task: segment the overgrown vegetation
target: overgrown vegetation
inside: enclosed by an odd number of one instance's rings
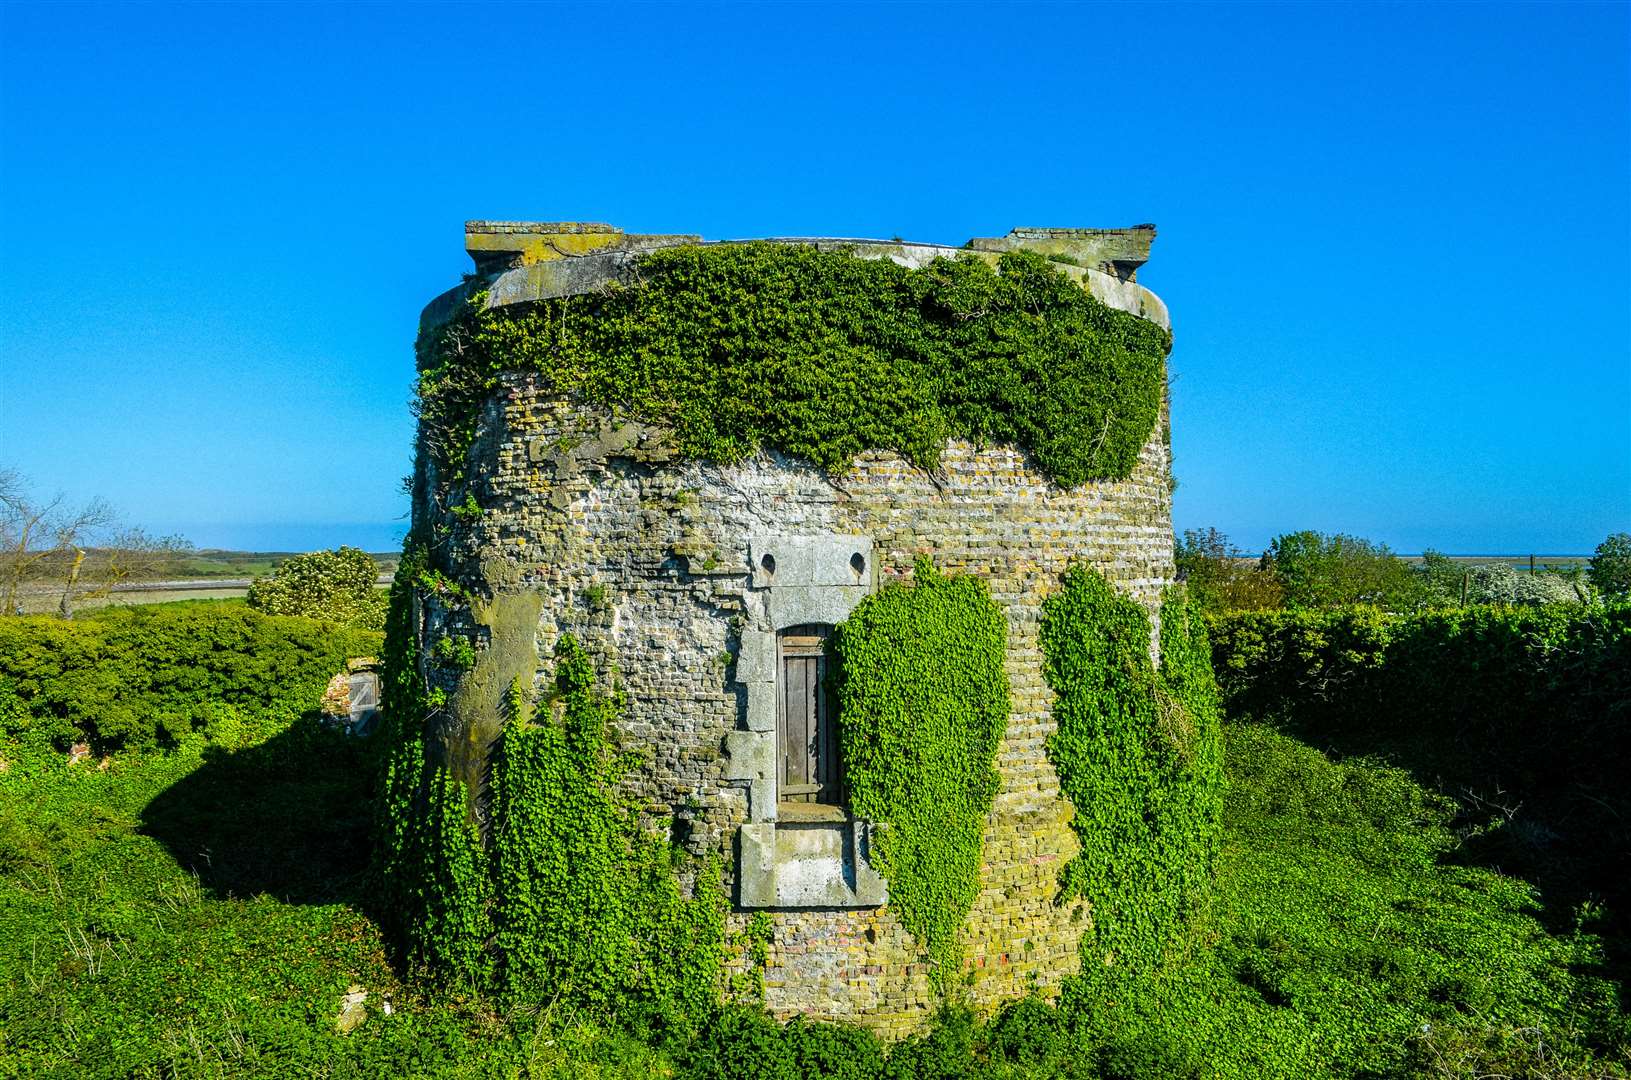
[[[380,635],[300,618],[265,615],[238,605],[194,603],[101,609],[69,621],[40,615],[0,620],[0,684],[21,704],[9,718],[0,718],[0,736],[59,749],[83,740],[97,753],[177,744],[195,731],[218,736],[262,713],[315,711],[325,685],[350,657],[371,655],[379,649]]]
[[[1174,557],[1175,567],[1196,604],[1204,611],[1215,612],[1267,610],[1284,606],[1284,588],[1273,572],[1229,540],[1227,536],[1214,527],[1201,530],[1187,530],[1175,537]]]
[[[376,631],[383,630],[387,595],[377,587],[378,565],[372,556],[357,548],[343,546],[333,550],[320,550],[284,559],[269,576],[257,578],[250,586],[246,601],[251,608],[271,614],[305,616]]]
[[[1554,878],[1565,863],[1584,877],[1566,884],[1572,892],[1616,891],[1623,900],[1631,877],[1631,802],[1624,773],[1631,760],[1631,606],[1556,605],[1524,608],[1478,607],[1391,617],[1371,607],[1329,612],[1273,612],[1225,617],[1213,622],[1214,664],[1230,710],[1282,724],[1304,738],[1346,753],[1386,754],[1443,783],[1468,804],[1471,823],[1509,825],[1483,843],[1505,843],[1527,831],[1534,841],[1503,852],[1504,866]]]
[[[621,693],[596,690],[593,664],[570,636],[556,647],[555,693],[537,708],[518,682],[505,698],[506,721],[495,759],[485,838],[480,832],[468,788],[425,755],[424,730],[436,707],[417,674],[408,616],[394,608],[387,643],[388,744],[378,869],[393,928],[411,961],[428,976],[521,1002],[555,1001],[594,1009],[661,1030],[685,1030],[717,1001],[723,960],[724,893],[718,864],[688,865],[669,841],[641,824],[638,806],[618,784],[635,762],[612,744],[611,724],[622,705]],[[405,600],[420,572],[420,557],[410,548],[399,576],[398,595]]]
[[[596,693],[594,666],[572,638],[565,637],[555,651],[558,707],[534,724],[516,688],[495,772],[495,835],[496,946],[508,987],[541,998],[563,995],[608,1011],[645,1010],[670,1027],[683,1027],[717,1000],[723,957],[723,895],[719,865],[694,866],[695,894],[687,898],[676,874],[680,859],[666,836],[655,836],[642,827],[635,804],[616,786],[633,762],[610,747],[609,730],[622,704],[621,696]]]
[[[1619,532],[1610,535],[1596,548],[1589,564],[1589,578],[1594,587],[1606,596],[1618,599],[1631,599],[1631,533]]]
[[[1306,530],[1276,536],[1262,557],[1262,566],[1279,582],[1287,607],[1299,609],[1329,608],[1362,603],[1407,610],[1418,605],[1424,598],[1421,580],[1408,564],[1396,557],[1386,544],[1343,533],[1327,534]]]
[[[367,869],[371,759],[381,754],[425,777],[423,742],[400,737],[436,717],[422,688],[392,741],[348,739],[305,717],[337,660],[378,639],[303,619],[262,616],[238,606],[194,604],[109,612],[75,625],[48,618],[0,621],[0,631],[124,629],[98,649],[67,649],[58,679],[95,686],[127,645],[166,675],[134,682],[155,714],[183,716],[218,692],[236,702],[213,721],[72,763],[37,718],[53,715],[49,683],[0,674],[0,1076],[511,1075],[538,1077],[927,1078],[1610,1077],[1631,1075],[1623,911],[1616,857],[1631,671],[1631,609],[1568,607],[1391,617],[1372,611],[1261,614],[1216,622],[1213,654],[1234,721],[1222,733],[1227,776],[1214,886],[1179,943],[1140,954],[1137,925],[1110,925],[1135,947],[1111,969],[1087,967],[1056,1005],[1026,999],[985,1022],[948,1010],[922,1034],[887,1048],[853,1027],[772,1022],[759,1010],[717,1005],[717,898],[703,866],[692,898],[679,889],[666,843],[643,832],[612,790],[625,762],[602,737],[614,703],[572,644],[556,659],[557,692],[539,703],[513,687],[494,800],[521,784],[546,812],[524,825],[517,881],[557,875],[531,917],[591,937],[586,949],[557,951],[549,930],[527,936],[534,966],[506,992],[500,894],[523,894],[476,835],[460,784],[411,785],[405,823],[441,822],[421,834],[451,878],[411,884],[424,898],[458,877],[467,901],[427,910],[430,938],[460,942],[446,962],[472,975],[461,982],[407,977],[380,922],[404,912]],[[1142,781],[1109,758],[1094,763],[1157,790],[1188,729],[1206,731],[1205,640],[1175,594],[1162,607],[1160,669],[1152,670],[1130,613],[1094,593],[1091,575],[1068,583],[1044,633],[1058,635],[1092,612],[1098,646],[1065,634],[1070,670],[1144,687],[1124,713],[1146,721]],[[347,1036],[335,1026],[342,995],[355,985],[368,993],[366,1022]],[[607,866],[587,881],[568,880],[562,867]],[[410,657],[393,694],[420,687]],[[561,836],[565,818],[586,821],[584,837]],[[412,628],[406,609],[394,613],[393,640]],[[50,648],[21,636],[33,664]],[[1145,978],[1115,978],[1152,956]],[[418,579],[412,549],[403,581]]]
[[[865,450],[894,450],[924,468],[934,468],[948,437],[1013,444],[1031,452],[1040,468],[1064,486],[1128,475],[1160,412],[1170,334],[1147,320],[1107,307],[1034,252],[1005,253],[995,268],[975,256],[937,260],[920,270],[802,245],[751,243],[673,248],[643,255],[636,264],[638,284],[564,299],[484,310],[486,293],[476,293],[457,316],[420,340],[420,425],[444,482],[460,480],[483,402],[504,370],[535,371],[550,391],[578,396],[609,411],[670,427],[677,450],[688,456],[726,462],[771,447],[836,472]]]
[[[1078,565],[1067,572],[1062,589],[1044,601],[1041,635],[1045,677],[1057,695],[1047,753],[1076,812],[1072,823],[1083,848],[1062,879],[1061,900],[1084,899],[1089,922],[1081,941],[1083,978],[1096,994],[1105,986],[1158,971],[1178,944],[1185,928],[1208,894],[1218,844],[1221,783],[1218,706],[1204,629],[1180,588],[1163,602],[1159,670],[1150,659],[1151,625],[1143,606],[1115,590],[1101,575]]]
[[[1631,553],[1631,535],[1617,534],[1606,539],[1587,567],[1576,560],[1534,565],[1526,573],[1505,561],[1471,561],[1428,550],[1414,563],[1394,554],[1386,545],[1349,535],[1304,531],[1277,536],[1259,559],[1251,557],[1217,529],[1187,530],[1175,538],[1175,566],[1204,611],[1216,613],[1278,609],[1333,610],[1363,603],[1399,613],[1483,603],[1528,606],[1551,604],[1589,604],[1616,597],[1620,543]]]
[[[1523,878],[1488,871],[1484,833],[1464,830],[1458,805],[1402,770],[1362,756],[1337,761],[1288,734],[1242,720],[1225,728],[1227,786],[1215,889],[1185,961],[1111,995],[1070,990],[1060,1006],[1022,1000],[986,1023],[950,1011],[921,1035],[887,1048],[856,1028],[798,1022],[782,1027],[751,1008],[704,1009],[698,1030],[638,1025],[602,1011],[404,979],[376,922],[385,912],[367,867],[368,760],[382,746],[338,735],[271,705],[234,730],[190,731],[172,749],[119,753],[104,768],[10,736],[0,739],[0,1074],[11,1076],[478,1076],[889,1080],[1145,1078],[1624,1076],[1631,1035],[1595,906],[1551,918]],[[367,991],[367,1020],[348,1036],[335,1028],[341,996],[353,985]],[[16,694],[0,694],[0,716],[19,706]]]
[[[922,558],[911,586],[895,583],[866,598],[837,629],[833,645],[840,662],[836,687],[850,807],[856,815],[878,823],[873,862],[889,882],[890,906],[932,959],[931,977],[940,988],[961,969],[961,930],[979,890],[983,831],[1001,780],[993,766],[1009,713],[1009,689],[1004,663],[1007,624],[984,582],[972,577],[943,575]]]

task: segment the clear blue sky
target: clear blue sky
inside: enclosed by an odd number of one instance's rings
[[[583,219],[718,238],[787,234],[887,236],[955,243],[1022,224],[1161,227],[1144,280],[1172,306],[1177,526],[1217,525],[1249,548],[1296,528],[1354,531],[1405,550],[1581,552],[1631,523],[1631,40],[1627,5],[834,6],[31,5],[0,3],[0,452],[44,489],[108,496],[137,523],[209,545],[297,549],[348,542],[382,550],[398,542],[410,454],[411,343],[419,307],[465,272],[465,218]]]

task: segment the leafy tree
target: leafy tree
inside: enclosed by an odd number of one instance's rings
[[[1606,596],[1620,598],[1631,596],[1631,533],[1619,532],[1610,535],[1597,547],[1590,561],[1588,573],[1592,584]]]
[[[1283,589],[1274,575],[1249,559],[1246,552],[1234,545],[1225,534],[1211,526],[1203,530],[1186,530],[1175,542],[1175,562],[1181,578],[1187,582],[1192,599],[1205,611],[1216,612],[1270,610],[1282,607]]]
[[[368,629],[383,629],[386,595],[377,588],[378,567],[371,555],[357,548],[342,546],[336,549],[316,551],[292,557],[279,564],[271,575],[258,578],[250,587],[246,603],[253,608],[271,614],[300,615]]]
[[[1294,609],[1329,608],[1361,603],[1377,605],[1392,610],[1410,610],[1429,599],[1420,576],[1385,545],[1347,534],[1326,534],[1307,530],[1276,536],[1259,564],[1276,577],[1284,591],[1287,606]]]
[[[1438,606],[1452,606],[1460,604],[1468,582],[1469,569],[1455,562],[1451,557],[1433,549],[1428,549],[1423,552],[1421,564],[1416,571],[1429,601]]]

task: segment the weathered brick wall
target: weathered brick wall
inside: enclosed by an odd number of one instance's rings
[[[506,376],[471,452],[479,519],[431,513],[446,532],[451,563],[499,594],[525,594],[540,602],[516,606],[542,657],[569,631],[622,678],[629,700],[622,737],[645,761],[630,781],[655,814],[674,815],[675,835],[696,852],[731,851],[734,831],[748,819],[747,788],[726,778],[725,736],[741,728],[745,699],[731,672],[742,629],[762,625],[763,603],[752,586],[748,538],[755,535],[870,535],[880,580],[910,573],[915,556],[928,555],[945,571],[983,577],[1009,619],[1007,665],[1014,707],[998,759],[1003,783],[986,829],[981,891],[967,924],[969,993],[983,1007],[1056,984],[1078,966],[1078,938],[1089,914],[1079,903],[1055,906],[1057,875],[1077,849],[1067,804],[1043,747],[1053,725],[1037,635],[1041,603],[1071,561],[1083,560],[1153,609],[1173,574],[1168,449],[1164,428],[1153,433],[1130,479],[1061,491],[1011,448],[950,444],[934,477],[890,454],[870,453],[836,481],[805,465],[766,455],[735,467],[672,461],[659,433],[629,426],[612,429],[600,414],[541,395],[532,376]],[[886,906],[872,909],[772,911],[776,931],[764,977],[766,1004],[775,1014],[854,1019],[895,1034],[915,1027],[936,1005],[921,953]],[[473,730],[449,738],[479,752],[484,733]],[[729,921],[738,936],[749,916],[739,911]]]

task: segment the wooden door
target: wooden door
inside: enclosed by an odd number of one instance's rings
[[[804,625],[783,631],[779,638],[778,750],[781,767],[778,796],[781,801],[837,804],[842,801],[840,758],[837,734],[830,697],[824,685],[827,672],[826,643],[832,628],[820,625]]]

